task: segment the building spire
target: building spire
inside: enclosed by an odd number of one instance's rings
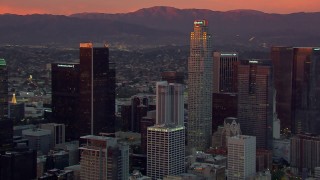
[[[12,98],[11,103],[13,104],[17,104],[17,102],[16,97],[14,92]]]

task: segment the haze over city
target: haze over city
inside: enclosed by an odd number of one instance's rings
[[[208,9],[216,11],[226,11],[238,9],[251,9],[271,13],[278,13],[282,14],[298,12],[315,12],[320,10],[320,0],[249,0],[234,0],[230,1],[216,0],[188,0],[187,2],[184,0],[114,0],[67,0],[69,1],[61,0],[26,0],[28,1],[20,0],[1,0],[0,9],[0,14],[8,13],[17,14],[58,14],[67,15],[75,13],[86,12],[116,13],[121,13],[132,12],[142,8],[145,8],[155,6],[169,6],[184,9],[196,8],[197,9]]]

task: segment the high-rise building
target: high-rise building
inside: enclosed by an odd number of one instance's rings
[[[52,63],[51,68],[52,66],[52,110],[53,122],[61,124],[65,124],[66,128],[66,140],[77,140],[80,136],[78,127],[78,117],[79,93],[80,86],[79,82],[80,74],[80,65],[77,63]]]
[[[299,134],[291,138],[290,143],[291,147],[290,148],[290,158],[291,162],[290,165],[293,172],[293,173],[297,174],[301,174],[305,168],[309,171],[313,171],[315,167],[319,167],[320,165],[320,137],[318,136],[314,136],[310,134]]]
[[[77,125],[77,129],[80,131],[80,135],[92,134],[96,135],[102,132],[105,133],[115,133],[115,70],[114,63],[109,60],[109,49],[107,45],[96,47],[94,47],[92,43],[80,43],[80,94],[78,106],[79,106],[79,116]]]
[[[265,149],[272,150],[273,128],[273,122],[274,118],[273,109],[274,92],[273,83],[272,67],[270,61],[254,60],[244,62],[238,66],[238,118],[241,128],[242,134],[252,136],[256,136],[256,145],[258,149]]]
[[[208,21],[204,20],[195,20],[194,23],[194,30],[191,34],[190,39],[190,55],[188,61],[188,134],[187,140],[188,144],[188,152],[190,153],[194,150],[201,150],[203,151],[209,148],[212,131],[212,63],[212,51],[211,36],[208,31]]]
[[[277,101],[277,110],[278,116],[281,122],[281,129],[289,128],[294,133],[307,132],[309,133],[320,134],[320,124],[318,103],[319,95],[319,82],[318,77],[320,74],[317,70],[319,68],[320,48],[304,47],[273,47],[271,50],[271,56],[274,66],[275,86],[277,93],[276,99]]]
[[[292,120],[292,97],[293,91],[292,87],[293,71],[293,47],[271,47],[271,57],[274,68],[274,86],[276,90],[276,110],[281,124],[280,126],[282,130],[287,128],[293,131],[294,126]]]
[[[218,126],[223,125],[224,118],[231,117],[236,117],[237,115],[237,76],[238,54],[235,52],[213,52],[213,84],[212,107],[212,134],[218,129]]]
[[[6,61],[4,59],[0,59],[0,153],[11,149],[12,148],[13,138],[13,121],[9,119],[8,118],[8,74]]]
[[[156,93],[157,97],[156,114],[156,123],[159,125],[164,124],[168,124],[183,125],[184,123],[184,99],[183,94],[184,90],[184,86],[180,84],[174,83],[167,84],[169,83],[165,81],[161,81],[163,82],[157,82],[156,87],[157,85]]]
[[[256,138],[253,136],[249,136],[242,135],[238,136],[228,137],[228,153],[227,157],[228,175],[228,180],[240,180],[248,179],[256,174]]]
[[[96,136],[92,135],[82,136],[81,139],[82,143],[80,149],[81,153],[81,161],[80,159],[81,170],[80,175],[81,179],[92,180],[99,180],[128,179],[129,177],[129,146],[121,143],[117,142],[117,139],[110,137]]]
[[[238,59],[238,54],[235,52],[214,52],[213,55],[213,92],[216,93],[224,92],[227,93],[236,93],[237,91],[237,75],[235,66],[237,65]]]
[[[320,136],[320,74],[319,70],[320,66],[320,48],[295,48],[294,51],[293,89],[293,118],[295,125],[295,129],[296,133],[303,132],[315,134]]]
[[[169,84],[165,81],[161,82],[157,82],[157,95],[156,118],[156,126],[148,127],[147,132],[147,175],[155,179],[161,179],[167,175],[176,175],[184,172],[185,144],[185,128],[183,124],[184,116],[184,106],[183,93],[184,89],[183,85],[174,83]]]
[[[0,120],[5,119],[8,117],[8,74],[6,61],[4,59],[0,59]]]
[[[98,134],[101,132],[110,133],[114,133],[115,123],[115,75],[114,64],[109,61],[109,51],[108,47],[93,47],[92,43],[80,43],[80,63],[52,63],[52,104],[53,118],[55,123],[62,123],[66,125],[66,140],[74,140],[79,138],[80,136],[90,134]]]
[[[162,179],[166,175],[176,175],[184,173],[185,169],[184,165],[185,151],[185,130],[184,126],[176,126],[164,125],[162,126],[158,125],[156,125],[148,128],[147,147],[148,145],[147,156],[147,175],[155,179]]]

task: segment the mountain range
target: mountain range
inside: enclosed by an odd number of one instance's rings
[[[84,41],[89,41],[98,42],[107,41],[115,45],[127,45],[140,47],[164,45],[187,45],[189,42],[189,35],[192,30],[193,21],[197,19],[207,19],[209,22],[209,27],[215,45],[230,45],[250,47],[268,47],[274,45],[309,46],[315,46],[319,45],[320,39],[320,26],[319,22],[320,16],[320,12],[308,13],[276,14],[271,14],[253,10],[237,10],[222,12],[203,9],[179,9],[171,7],[159,6],[157,7],[145,8],[134,12],[113,14],[103,13],[80,13],[67,16],[59,15],[38,14],[30,15],[20,15],[6,14],[0,15],[0,44],[57,44],[71,46]]]

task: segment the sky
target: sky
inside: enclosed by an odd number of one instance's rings
[[[132,12],[142,8],[157,6],[169,6],[181,9],[191,8],[204,9],[209,9],[217,11],[225,11],[239,9],[250,9],[257,10],[269,13],[277,13],[284,14],[298,12],[320,12],[320,0],[0,0],[0,14],[8,13],[17,14],[58,14],[67,15],[75,13],[86,12],[116,13],[121,13]]]

